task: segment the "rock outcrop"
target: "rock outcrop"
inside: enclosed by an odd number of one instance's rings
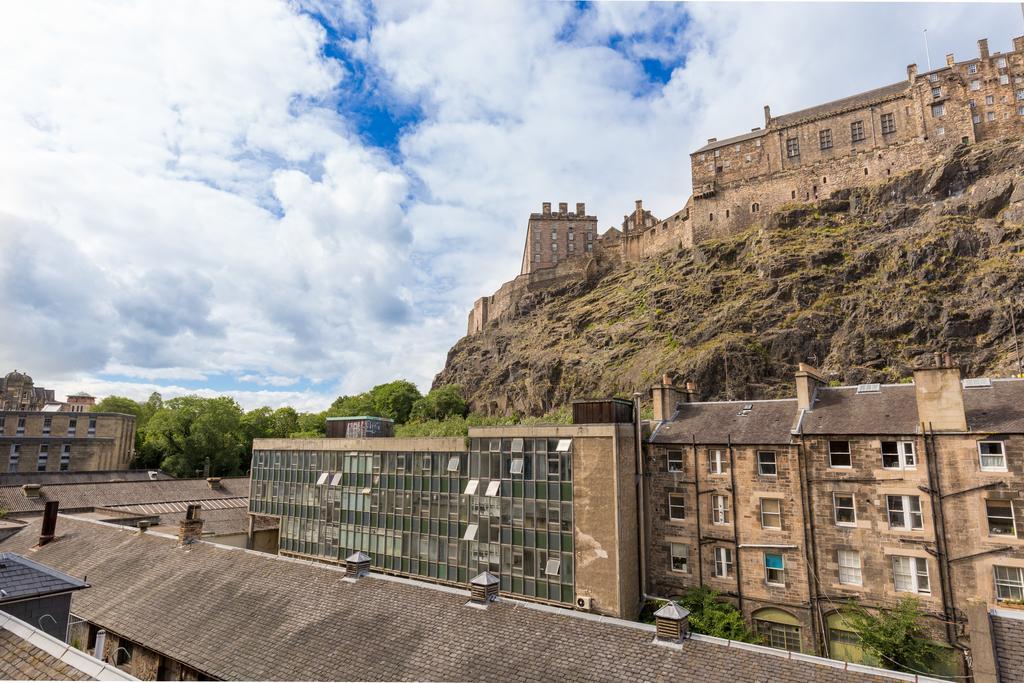
[[[798,361],[810,361],[841,383],[894,382],[908,377],[919,356],[938,350],[954,353],[967,375],[1006,375],[1017,372],[1010,317],[1011,302],[1024,314],[1024,142],[965,146],[935,165],[895,177],[883,186],[842,192],[822,201],[787,205],[742,234],[639,263],[613,263],[565,285],[525,296],[509,314],[456,343],[434,384],[459,383],[476,411],[491,414],[540,414],[576,398],[630,394],[645,390],[667,369],[697,382],[701,399],[768,398],[793,394],[792,377]]]

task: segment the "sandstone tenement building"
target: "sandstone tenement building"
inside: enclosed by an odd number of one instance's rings
[[[700,244],[705,241],[741,232],[784,205],[828,199],[833,193],[874,186],[951,154],[958,146],[1024,135],[1024,36],[1013,38],[1011,52],[990,52],[987,40],[978,40],[979,56],[959,63],[951,53],[942,67],[921,74],[913,63],[902,81],[842,99],[782,115],[772,115],[769,105],[764,107],[764,126],[727,139],[709,138],[708,143],[690,155],[693,192],[681,209],[660,221],[638,202],[633,213],[624,217],[623,225],[596,236],[596,217],[586,217],[586,248],[580,248],[581,203],[573,215],[563,203],[555,214],[547,203],[541,214],[531,214],[520,277],[576,261],[599,258],[636,261]],[[466,331],[470,334],[480,331],[487,322],[516,309],[518,292],[556,286],[560,278],[541,278],[530,285],[509,283],[492,296],[477,300]],[[588,272],[585,262],[569,268],[578,273]]]
[[[10,410],[39,411],[48,405],[57,404],[53,390],[35,386],[32,378],[26,374],[15,370],[0,378],[0,410]]]

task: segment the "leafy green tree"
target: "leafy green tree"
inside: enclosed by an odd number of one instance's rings
[[[940,648],[931,641],[921,625],[922,614],[917,597],[908,597],[901,600],[895,609],[879,611],[872,613],[854,603],[850,604],[851,613],[848,622],[860,638],[865,650],[879,658],[886,668],[910,673],[930,671],[936,664]]]
[[[409,419],[414,421],[443,420],[453,416],[464,417],[468,414],[468,404],[462,397],[461,388],[457,385],[451,384],[433,389],[413,404]]]
[[[694,632],[743,642],[756,643],[761,639],[750,629],[739,610],[730,603],[721,601],[717,592],[705,587],[700,587],[686,592],[678,602],[685,608],[690,611],[689,620],[690,627]]]
[[[137,402],[127,397],[112,395],[104,398],[95,405],[92,409],[93,412],[109,412],[134,415],[137,419],[137,427],[138,425],[138,419],[143,415],[143,406]]]
[[[245,435],[242,428],[243,411],[231,397],[204,398],[191,395],[172,399],[164,403],[149,420],[144,430],[145,448],[149,458],[159,457],[160,468],[176,476],[195,476],[203,471],[205,463],[209,461],[211,475],[230,475],[240,473],[246,469]]]
[[[422,397],[417,387],[407,380],[396,380],[389,383],[377,385],[367,392],[354,396],[339,396],[327,411],[327,416],[353,416],[366,415],[390,418],[400,425],[408,421],[413,404]]]
[[[298,416],[298,430],[292,436],[299,438],[313,438],[325,436],[326,430],[325,417],[326,419],[326,411],[318,413],[300,413]]]
[[[340,396],[332,403],[325,416],[337,416],[342,417],[366,415],[375,416],[381,416],[368,392],[362,394],[351,396]]]
[[[281,438],[286,438],[299,430],[299,417],[297,411],[293,408],[286,406],[274,411],[272,415],[272,433],[274,437]]]

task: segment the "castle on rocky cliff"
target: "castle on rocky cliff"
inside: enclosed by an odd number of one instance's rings
[[[886,183],[892,176],[922,167],[926,163],[949,155],[957,146],[1024,136],[1024,36],[1013,38],[1011,51],[990,53],[987,39],[978,40],[978,56],[960,63],[949,53],[942,67],[920,74],[916,64],[908,65],[906,80],[796,112],[773,116],[768,105],[764,107],[765,126],[724,140],[713,138],[690,155],[693,192],[681,210],[660,221],[637,201],[634,213],[624,216],[621,229],[611,228],[597,236],[597,217],[586,215],[582,202],[573,214],[563,202],[555,214],[546,202],[541,213],[530,214],[521,274],[491,296],[477,299],[469,316],[468,334],[479,333],[487,322],[513,310],[524,292],[546,289],[585,274],[599,258],[635,261],[742,232],[776,209],[790,203],[810,202],[829,198],[832,193]]]

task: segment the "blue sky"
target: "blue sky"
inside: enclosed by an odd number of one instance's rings
[[[761,124],[764,103],[779,113],[901,80],[908,62],[926,63],[922,30],[928,27],[934,64],[949,51],[964,59],[976,53],[976,39],[987,36],[992,50],[1008,50],[1011,36],[1024,33],[1017,4],[777,4],[366,2],[360,0],[139,5],[83,0],[24,3],[6,13],[0,34],[0,101],[0,292],[5,323],[18,332],[0,335],[0,368],[24,370],[59,393],[79,391],[132,396],[229,393],[249,408],[263,404],[322,409],[336,396],[404,376],[425,389],[464,330],[471,303],[517,273],[526,217],[543,202],[584,202],[606,230],[640,198],[659,216],[682,208],[689,193],[688,153],[709,137],[734,135]]]

